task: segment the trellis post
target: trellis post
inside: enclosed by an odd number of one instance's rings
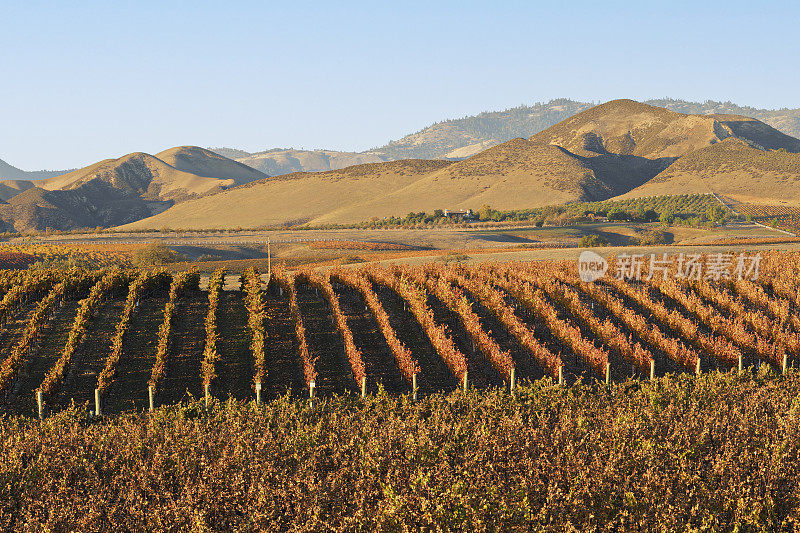
[[[44,416],[44,409],[43,394],[41,390],[37,390],[36,392],[36,396],[38,412],[38,416],[40,420],[42,420]]]

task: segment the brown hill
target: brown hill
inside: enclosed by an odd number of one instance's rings
[[[643,157],[650,160],[680,157],[692,151],[706,147],[730,137],[745,139],[752,144],[768,149],[782,148],[791,152],[800,152],[800,140],[788,136],[752,118],[734,115],[687,115],[629,100],[614,100],[579,113],[531,137],[532,141],[560,146],[578,155],[588,157],[610,154]]]
[[[524,139],[513,139],[463,161],[455,162],[411,160],[353,166],[342,170],[319,173],[299,173],[262,180],[215,195],[182,203],[156,216],[128,225],[128,228],[156,228],[165,227],[197,228],[212,227],[223,228],[291,224],[354,223],[373,217],[404,215],[411,211],[432,211],[436,209],[478,208],[485,203],[501,209],[525,208],[569,201],[604,199],[614,194],[614,188],[596,177],[594,171],[580,158],[558,147],[534,143]]]
[[[70,173],[35,183],[41,188],[48,190],[68,190],[75,189],[93,180],[100,180],[110,184],[115,188],[133,191],[149,200],[171,200],[178,201],[219,191],[224,188],[234,186],[236,182],[234,178],[205,177],[180,170],[151,155],[144,153],[133,153],[116,159],[108,159]]]
[[[232,179],[235,185],[239,185],[264,178],[268,175],[245,164],[227,158],[208,150],[194,146],[182,146],[169,149],[159,153],[154,156],[167,164],[180,171],[203,177],[221,179]]]
[[[693,152],[680,158],[650,181],[624,195],[623,198],[669,194],[716,193],[740,201],[766,204],[777,203],[789,203],[800,206],[800,154],[779,150],[763,150],[741,139],[728,138],[720,142]]]
[[[159,153],[164,159],[143,153],[134,153],[115,159],[109,159],[69,173],[39,181],[8,181],[0,183],[0,198],[7,199],[10,205],[3,207],[0,217],[19,231],[40,230],[47,228],[64,230],[85,227],[106,227],[135,221],[161,212],[176,202],[218,192],[226,188],[267,177],[263,174],[244,165],[197,147],[178,147]]]
[[[404,215],[412,211],[432,211],[436,209],[476,209],[485,204],[501,209],[515,209],[574,201],[604,199],[613,195],[613,188],[597,178],[593,170],[581,159],[558,147],[534,143],[523,139],[514,139],[462,161],[453,163],[434,172],[420,176],[409,184],[382,197],[373,196],[363,202],[353,202],[314,219],[310,223],[357,222],[365,219],[365,213],[376,216]]]
[[[0,199],[5,201],[18,194],[35,186],[32,181],[24,180],[5,180],[0,182]]]
[[[4,205],[0,205],[0,217],[6,229],[17,231],[43,230],[47,228],[65,230],[81,228],[107,227],[126,223],[151,215],[152,211],[146,202],[132,191],[116,188],[103,180],[93,180],[75,189],[51,191],[39,188],[31,188],[13,197]]]
[[[253,227],[287,224],[302,224],[325,215],[338,208],[380,197],[402,188],[423,176],[450,164],[444,161],[403,160],[394,162],[359,165],[335,171],[308,173],[298,173],[272,177],[227,190],[215,195],[195,199],[178,204],[161,214],[130,224],[126,228],[176,227],[185,228],[220,228]]]

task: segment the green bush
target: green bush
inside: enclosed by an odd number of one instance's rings
[[[580,246],[588,248],[589,247],[596,247],[607,246],[608,243],[600,236],[595,234],[581,236],[580,242]]]
[[[650,230],[642,233],[639,239],[639,245],[648,245],[669,244],[672,239],[672,235],[662,231],[654,230]]]
[[[162,244],[154,243],[146,246],[135,251],[133,257],[133,261],[136,266],[145,267],[163,265],[176,262],[185,261],[186,257]]]

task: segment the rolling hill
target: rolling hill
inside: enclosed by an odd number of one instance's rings
[[[127,229],[156,227],[191,228],[195,227],[216,228],[254,227],[287,224],[293,225],[307,223],[343,206],[361,202],[368,202],[371,198],[380,197],[407,186],[418,178],[451,164],[443,161],[403,160],[394,162],[359,165],[336,171],[290,174],[270,178],[227,190],[215,195],[191,200],[176,205],[165,212],[123,227]]]
[[[219,190],[265,177],[265,175],[242,164],[197,147],[179,147],[160,153],[177,166],[172,165],[159,157],[139,152],[126,155],[116,159],[109,159],[69,173],[35,183],[38,187],[49,190],[67,190],[77,188],[84,184],[97,179],[107,182],[116,188],[131,190],[148,200],[178,201],[219,191]]]
[[[476,209],[485,203],[500,209],[532,207],[582,200],[598,200],[614,196],[619,185],[606,183],[597,177],[587,158],[577,156],[559,147],[520,139],[513,139],[462,161],[410,160],[353,166],[342,170],[318,173],[298,173],[266,179],[209,196],[181,203],[153,217],[127,225],[128,229],[171,227],[190,228],[225,228],[307,224],[354,223],[373,217],[404,215],[412,211],[432,211],[436,209]]]
[[[737,140],[753,150],[740,158],[765,157],[759,172],[770,167],[772,154],[800,152],[800,142],[754,119],[732,115],[687,115],[629,100],[617,100],[588,109],[527,139],[516,138],[457,162],[409,160],[361,165],[337,171],[292,174],[261,180],[217,194],[184,202],[150,218],[129,224],[125,228],[225,228],[307,224],[354,223],[373,217],[402,216],[410,212],[466,208],[476,209],[485,203],[497,209],[515,209],[586,200],[601,200],[645,189],[654,178],[707,150],[712,154]],[[680,185],[666,194],[691,192]],[[699,178],[698,172],[687,170],[680,175]]]
[[[722,141],[691,153],[677,160],[651,180],[625,194],[623,198],[682,193],[714,193],[732,198],[737,201],[761,204],[781,204],[800,205],[800,154],[781,150],[763,150],[741,139],[727,138]]]
[[[198,147],[178,147],[160,153],[156,156],[138,152],[115,159],[107,159],[84,168],[46,179],[34,181],[8,181],[0,184],[0,193],[8,203],[0,208],[0,216],[8,226],[20,231],[51,229],[71,229],[85,227],[105,227],[127,223],[158,213],[175,203],[209,194],[266,177],[263,173],[232,160]]]
[[[641,157],[652,160],[678,158],[694,150],[701,149],[730,137],[739,138],[766,149],[783,149],[793,152],[800,152],[800,140],[784,134],[755,119],[734,115],[687,115],[629,100],[614,100],[580,113],[531,137],[533,141],[560,146],[578,155],[590,157],[609,154]]]
[[[6,203],[0,206],[0,218],[6,231],[23,231],[51,229],[67,229],[109,227],[137,220],[151,215],[153,211],[148,203],[132,191],[116,188],[103,180],[93,180],[76,189],[66,190],[47,190],[39,188],[31,188],[13,197]]]
[[[356,164],[411,158],[459,160],[472,156],[488,148],[518,137],[527,138],[581,112],[591,108],[594,104],[562,98],[531,105],[523,105],[501,111],[485,112],[472,116],[438,122],[384,145],[361,153],[326,150],[305,151],[282,148],[253,153],[231,148],[211,148],[214,152],[249,165],[269,175],[276,175],[302,171],[328,171]],[[768,110],[709,100],[701,103],[667,98],[647,101],[643,103],[684,114],[705,115],[737,115],[756,119],[792,137],[800,138],[800,109]]]
[[[216,179],[233,180],[234,186],[265,178],[267,174],[243,163],[237,162],[208,150],[193,146],[182,146],[166,150],[155,155],[155,158],[180,171],[197,176]]]
[[[465,160],[456,162],[430,173],[419,176],[413,182],[382,197],[371,196],[367,201],[353,202],[311,220],[310,224],[341,223],[353,223],[365,220],[365,214],[372,216],[404,215],[413,211],[432,211],[436,209],[476,209],[485,204],[501,209],[513,209],[525,206],[534,207],[580,200],[588,201],[608,198],[613,195],[613,188],[597,178],[593,170],[581,159],[558,147],[536,143],[520,138],[493,147]]]

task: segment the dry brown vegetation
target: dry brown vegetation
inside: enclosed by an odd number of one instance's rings
[[[621,197],[626,198],[659,195],[667,191],[679,190],[689,194],[713,192],[741,202],[752,202],[761,204],[780,203],[790,203],[796,206],[800,201],[800,154],[777,150],[766,151],[751,145],[741,139],[730,138],[689,154],[679,159],[650,181]]]
[[[586,385],[565,389],[546,382],[519,388],[516,398],[500,391],[434,395],[415,403],[381,395],[362,400],[344,396],[321,401],[312,409],[307,402],[284,399],[265,405],[214,402],[208,410],[199,403],[117,418],[87,421],[80,412],[69,411],[41,423],[23,419],[0,419],[0,475],[8,482],[0,485],[0,527],[8,531],[80,530],[207,531],[342,531],[365,530],[521,531],[538,530],[579,531],[793,531],[800,522],[798,377],[768,378],[747,373],[665,378],[653,383],[628,382],[608,387]]]

